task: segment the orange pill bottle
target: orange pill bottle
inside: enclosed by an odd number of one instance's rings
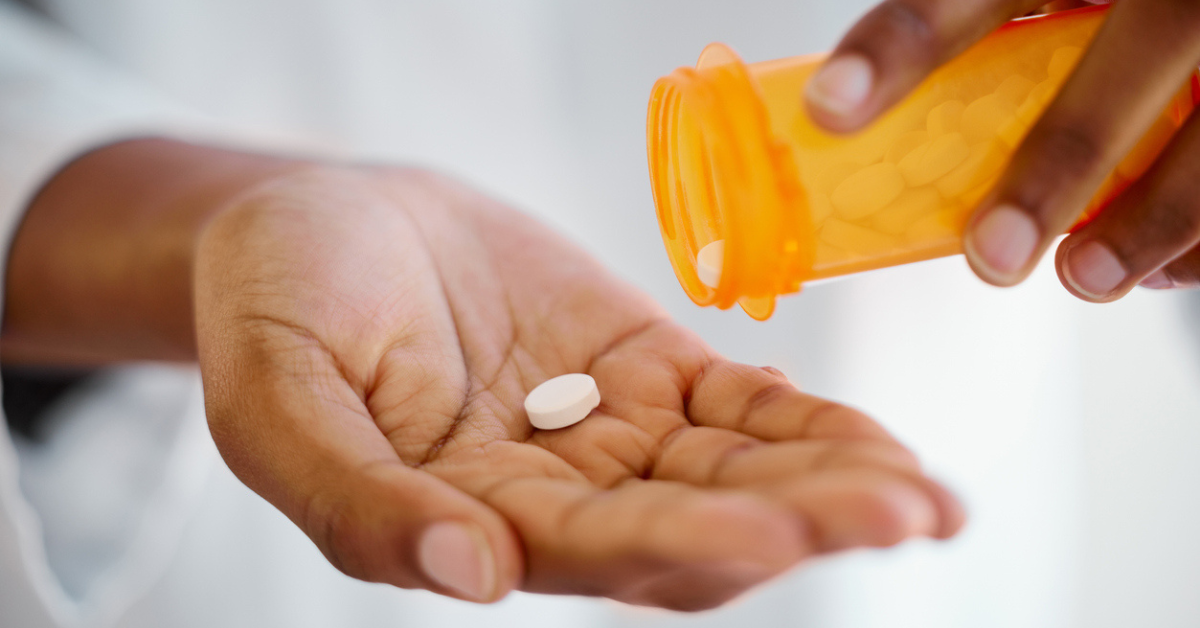
[[[1020,142],[1055,95],[1103,22],[1108,7],[1101,6],[1012,21],[933,73],[918,89],[861,133],[837,136],[818,129],[801,103],[805,84],[825,57],[817,54],[745,65],[728,47],[714,43],[704,51],[696,68],[681,68],[656,82],[647,115],[649,164],[660,230],[679,281],[694,303],[728,308],[737,303],[754,319],[766,320],[773,312],[777,295],[798,292],[807,281],[961,253],[962,230],[975,206],[991,189]],[[1128,156],[1110,174],[1080,220],[1093,215],[1146,170],[1200,100],[1200,83],[1194,75]]]

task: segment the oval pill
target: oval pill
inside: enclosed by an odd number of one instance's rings
[[[909,186],[918,187],[930,183],[951,171],[965,160],[970,153],[970,147],[961,133],[946,133],[912,151],[899,162],[898,167]]]
[[[814,269],[819,269],[844,265],[861,258],[861,256],[841,248],[830,245],[824,242],[818,242],[816,246]]]
[[[995,94],[1002,100],[1010,106],[1015,108],[1022,103],[1035,86],[1035,82],[1019,74],[1010,76],[995,90]]]
[[[899,136],[889,148],[884,157],[884,161],[897,164],[914,150],[928,142],[929,136],[928,132],[921,130],[909,132]]]
[[[958,131],[962,115],[965,109],[965,104],[958,100],[950,100],[942,103],[932,108],[927,115],[927,131],[931,137],[936,137],[945,133]]]
[[[815,177],[814,184],[814,189],[818,192],[829,194],[840,185],[848,177],[862,169],[862,165],[857,163],[849,162],[840,162],[829,167],[823,170]]]
[[[910,241],[927,242],[942,239],[950,239],[957,240],[965,227],[966,219],[971,213],[961,208],[950,206],[934,214],[927,216],[916,222],[907,230],[906,236]]]
[[[1021,121],[1031,125],[1037,120],[1056,94],[1058,87],[1054,81],[1046,80],[1036,85],[1030,92],[1021,106],[1017,108],[1016,115]]]
[[[1014,114],[997,130],[997,136],[1007,146],[1015,149],[1022,141],[1030,128],[1021,118]]]
[[[812,196],[809,208],[810,212],[811,222],[816,225],[821,223],[834,213],[832,202],[828,196],[824,194],[817,193]]]
[[[961,119],[961,130],[968,142],[974,143],[989,140],[1014,112],[1014,108],[995,94],[989,94],[974,101],[964,109]]]
[[[940,179],[935,184],[936,189],[947,201],[963,201],[962,196],[979,187],[992,184],[1001,173],[1009,156],[1009,151],[1003,149],[998,141],[978,143],[971,148],[971,154],[962,164]]]
[[[900,194],[905,187],[904,179],[896,165],[886,162],[881,162],[861,169],[847,178],[836,188],[831,196],[832,203],[839,216],[847,220],[856,220],[871,214],[886,206]]]
[[[532,390],[525,399],[524,405],[530,421],[535,428],[545,430],[561,429],[577,423],[587,417],[600,403],[600,395],[595,380],[588,374],[574,373],[560,376],[547,380]]]
[[[697,254],[696,271],[700,281],[710,288],[715,288],[719,286],[723,265],[725,240],[717,240],[702,248]]]
[[[903,234],[912,224],[925,217],[934,214],[945,205],[939,193],[931,186],[912,188],[905,191],[890,205],[876,214],[873,218],[872,226],[877,230],[896,236]]]
[[[830,245],[856,254],[869,255],[892,250],[898,243],[897,239],[888,235],[851,223],[832,218],[827,220],[820,233],[821,240]]]

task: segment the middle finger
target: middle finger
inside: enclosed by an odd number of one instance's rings
[[[1130,150],[1172,98],[1200,56],[1200,4],[1167,0],[1133,0],[1117,4],[1091,47],[1059,95],[1016,152],[1010,166],[990,198],[973,217],[964,242],[968,260],[979,276],[994,285],[1013,285],[1025,278],[1056,236],[1066,230],[1080,214],[1099,185],[1123,155]]]

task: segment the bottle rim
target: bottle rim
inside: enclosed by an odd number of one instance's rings
[[[764,320],[772,316],[777,295],[797,291],[811,273],[815,241],[806,201],[789,148],[772,134],[765,104],[748,68],[730,48],[720,43],[707,46],[695,68],[681,68],[656,82],[651,95],[647,126],[649,166],[660,230],[676,276],[690,299],[700,306],[715,305],[724,310],[738,303],[753,319]],[[703,284],[696,271],[696,256],[702,247],[719,239],[726,243],[720,282],[715,288]]]

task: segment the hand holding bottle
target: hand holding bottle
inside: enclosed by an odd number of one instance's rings
[[[964,245],[969,262],[981,278],[998,286],[1020,283],[1056,238],[1076,220],[1106,178],[1147,132],[1200,61],[1200,4],[1163,0],[1127,0],[1117,4],[1053,102],[1025,138],[995,188],[980,203],[967,228]],[[1189,120],[1144,174],[1092,221],[1068,236],[1058,248],[1057,265],[1065,287],[1082,299],[1099,302],[1118,299],[1138,284],[1153,288],[1192,287],[1200,282],[1200,122]],[[845,133],[861,129],[906,95],[931,72],[1004,23],[1037,8],[1040,2],[1013,0],[887,0],[854,26],[810,84],[806,96],[811,117],[828,129]]]

